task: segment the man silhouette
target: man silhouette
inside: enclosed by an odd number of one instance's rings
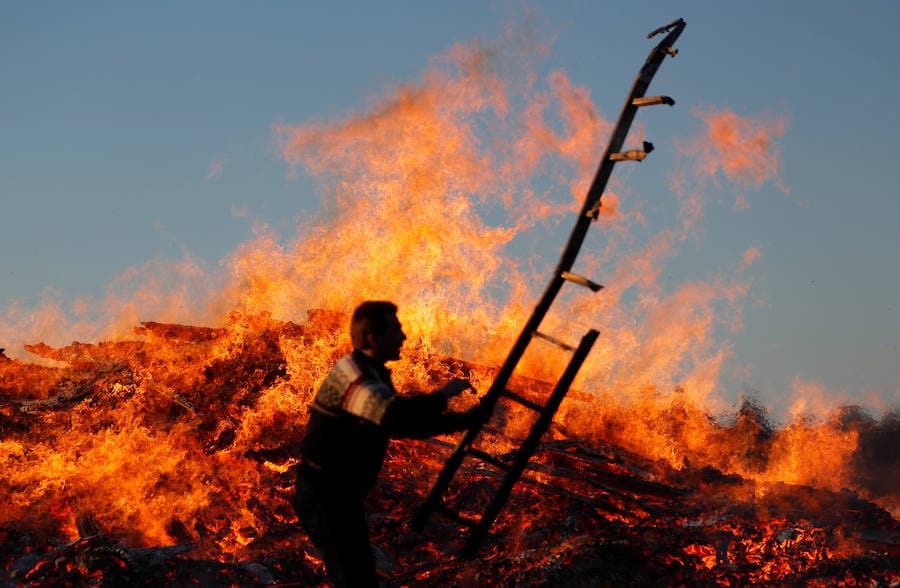
[[[366,301],[356,308],[351,319],[351,336],[353,351],[337,361],[317,392],[306,427],[293,504],[301,524],[321,553],[329,576],[336,586],[377,586],[377,579],[363,504],[364,497],[374,485],[382,466],[390,438],[420,438],[467,429],[488,416],[482,403],[467,412],[447,412],[448,400],[473,387],[468,380],[455,379],[433,393],[409,397],[398,395],[385,362],[398,359],[406,336],[397,317],[397,305],[386,301]]]

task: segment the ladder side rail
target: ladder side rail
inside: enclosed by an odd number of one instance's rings
[[[430,514],[440,506],[442,496],[449,486],[458,469],[471,448],[472,444],[483,428],[484,423],[467,430],[445,463],[427,498],[414,515],[410,527],[419,532],[427,522]]]
[[[489,504],[478,523],[474,528],[466,542],[462,553],[464,557],[471,557],[476,551],[499,513],[507,501],[515,484],[519,480],[529,461],[539,445],[541,439],[546,432],[580,368],[597,339],[600,332],[591,329],[582,339],[561,378],[556,385],[545,408],[533,425],[526,439],[518,451],[509,469],[493,499]]]
[[[588,191],[581,213],[581,217],[588,216],[600,200],[605,189],[615,163],[609,159],[611,155],[621,150],[637,111],[640,107],[634,104],[635,99],[644,97],[651,82],[666,56],[673,55],[672,46],[681,34],[686,24],[681,18],[669,25],[673,27],[669,34],[652,49],[634,82],[621,109],[616,126],[602,158],[593,182]]]
[[[497,403],[522,355],[530,342],[532,334],[540,324],[560,289],[564,281],[559,275],[554,275],[543,296],[519,336],[506,360],[496,376],[483,401],[489,403],[492,409]],[[467,430],[453,452],[445,463],[426,500],[414,516],[412,527],[419,531],[427,521],[429,515],[438,505],[441,497],[449,486],[455,474],[485,423],[479,425]]]
[[[615,162],[610,160],[610,155],[621,149],[639,107],[632,104],[635,98],[643,97],[657,71],[685,26],[685,22],[680,19],[670,26],[674,27],[669,33],[650,53],[639,73],[624,103],[610,141],[603,155],[600,165],[586,197],[582,209],[552,277],[530,318],[523,329],[487,394],[494,401],[506,387],[534,332],[538,328],[564,283],[562,274],[571,270],[585,238],[592,220],[589,213],[599,202],[608,182]]]
[[[638,108],[633,103],[634,99],[643,96],[656,72],[673,44],[684,28],[685,22],[680,19],[662,29],[672,30],[651,52],[636,78],[623,107],[616,126],[577,220],[553,276],[485,396],[484,401],[490,404],[491,408],[495,406],[532,338],[532,334],[540,325],[564,283],[562,274],[570,270],[584,241],[592,219],[590,212],[599,202],[614,166],[609,156],[621,148]],[[427,521],[428,516],[449,486],[455,473],[484,424],[468,430],[446,462],[425,502],[413,518],[413,528],[420,529]]]

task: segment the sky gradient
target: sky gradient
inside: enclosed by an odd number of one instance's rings
[[[688,22],[676,58],[665,62],[648,93],[672,95],[677,106],[641,110],[637,124],[658,149],[634,171],[616,171],[619,199],[641,201],[648,224],[677,213],[661,204],[677,187],[679,166],[695,169],[704,149],[704,114],[728,112],[768,128],[766,174],[730,176],[726,167],[712,167],[703,179],[704,213],[659,279],[676,285],[704,278],[751,256],[738,322],[722,336],[729,350],[717,388],[727,400],[753,392],[777,414],[787,408],[785,398],[799,390],[827,406],[856,402],[878,413],[900,402],[900,307],[898,167],[894,148],[900,127],[893,99],[900,89],[900,58],[894,48],[900,5],[885,1],[860,4],[752,2],[628,3],[564,2],[418,3],[161,2],[155,4],[11,2],[0,5],[0,197],[4,209],[0,226],[0,307],[6,316],[0,341],[14,355],[23,338],[38,336],[54,344],[66,344],[67,331],[54,341],[49,326],[23,320],[49,300],[77,315],[79,299],[103,297],[111,285],[130,281],[152,261],[189,259],[211,272],[264,224],[285,236],[321,206],[321,179],[291,162],[275,128],[342,120],[370,109],[399,86],[418,80],[434,59],[458,44],[489,44],[513,31],[538,54],[537,75],[558,71],[587,92],[605,121],[614,122],[631,82],[652,45],[643,35],[681,16]],[[552,265],[571,225],[563,216],[542,253]],[[541,248],[524,244],[529,255]]]

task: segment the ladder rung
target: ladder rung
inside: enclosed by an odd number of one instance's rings
[[[465,517],[445,505],[441,503],[436,505],[434,509],[436,512],[467,527],[473,527],[478,523],[475,521]]]
[[[592,281],[587,278],[580,275],[569,272],[562,272],[561,276],[563,279],[588,288],[593,291],[596,292],[603,288],[602,285]]]
[[[469,449],[469,453],[473,456],[486,462],[496,467],[505,471],[509,471],[510,465],[480,449]]]
[[[533,332],[533,336],[540,338],[549,342],[567,351],[574,351],[575,347],[569,345],[549,335],[547,335],[535,330]]]
[[[663,104],[674,106],[675,102],[670,96],[652,96],[650,97],[640,97],[633,99],[632,104],[635,106],[639,107]]]
[[[610,161],[642,161],[648,154],[644,151],[635,149],[624,152],[614,153],[609,156]]]
[[[544,408],[543,406],[529,400],[507,389],[500,391],[500,395],[506,397],[519,403],[537,412],[541,412]]]
[[[642,161],[654,148],[653,144],[647,141],[643,141],[643,150],[634,149],[623,152],[615,153],[611,154],[608,158],[612,161],[624,161],[628,160],[635,161]]]

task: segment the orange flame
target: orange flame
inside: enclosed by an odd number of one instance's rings
[[[727,109],[712,109],[706,112],[695,108],[694,113],[706,123],[706,130],[703,135],[681,146],[682,151],[696,158],[695,171],[700,176],[715,177],[720,170],[730,182],[757,187],[768,181],[775,181],[786,190],[781,182],[782,163],[780,147],[773,138],[784,136],[787,128],[787,120],[781,116],[771,120],[760,117],[742,117]]]
[[[501,51],[459,45],[450,49],[427,69],[419,83],[401,86],[366,111],[333,122],[275,126],[275,135],[285,161],[317,178],[325,200],[321,216],[300,220],[297,235],[285,241],[264,225],[221,264],[226,274],[210,282],[210,272],[190,258],[174,265],[154,261],[123,275],[102,301],[78,301],[74,319],[54,297],[36,313],[19,307],[7,309],[3,320],[4,344],[12,332],[38,340],[58,336],[60,324],[83,339],[121,338],[141,319],[224,323],[228,336],[204,346],[202,359],[175,374],[156,366],[142,366],[146,379],[96,426],[97,413],[75,411],[72,432],[28,447],[16,441],[0,440],[5,485],[31,488],[24,502],[1,507],[0,518],[21,514],[32,500],[69,498],[161,544],[172,534],[165,511],[196,514],[213,501],[210,479],[238,492],[259,483],[257,473],[234,465],[239,454],[289,430],[303,410],[337,350],[346,345],[346,334],[267,343],[283,356],[288,379],[266,386],[252,405],[223,408],[233,426],[233,454],[214,451],[212,460],[197,457],[202,452],[177,424],[164,426],[135,418],[173,390],[198,388],[209,362],[232,360],[257,343],[267,317],[299,321],[311,308],[348,312],[362,299],[385,298],[398,301],[409,338],[407,358],[395,370],[403,383],[423,387],[431,380],[420,358],[446,355],[493,367],[501,362],[550,271],[533,244],[540,236],[557,242],[586,190],[610,126],[596,110],[586,89],[575,87],[563,72],[550,73],[544,90],[529,66],[516,77],[502,77]],[[720,275],[668,288],[662,278],[665,263],[685,240],[689,228],[703,216],[703,194],[682,175],[673,177],[683,226],[649,231],[633,195],[605,194],[601,230],[605,247],[590,242],[579,263],[588,275],[608,274],[608,287],[599,296],[565,295],[547,321],[547,331],[575,340],[589,327],[601,326],[603,335],[557,419],[568,433],[603,439],[677,466],[699,462],[765,481],[787,480],[839,488],[850,483],[847,465],[857,443],[855,433],[801,421],[766,440],[767,455],[761,462],[753,452],[763,436],[751,420],[726,427],[709,418],[710,411],[724,408],[716,387],[722,363],[732,350],[718,333],[741,326],[741,304],[751,285],[744,273],[760,253],[752,248]],[[726,109],[697,114],[708,124],[704,136],[689,140],[679,149],[693,161],[697,181],[722,173],[728,181],[751,186],[780,179],[781,161],[776,138],[787,130],[784,122],[739,117]],[[233,528],[225,553],[239,552],[258,523],[250,510],[236,506],[220,526]],[[555,381],[565,358],[540,350],[526,356],[524,375]],[[490,383],[489,369],[472,375],[482,390]],[[807,458],[812,447],[830,456],[812,465]],[[558,185],[568,185],[568,194],[555,194]],[[100,322],[89,320],[103,308]]]

